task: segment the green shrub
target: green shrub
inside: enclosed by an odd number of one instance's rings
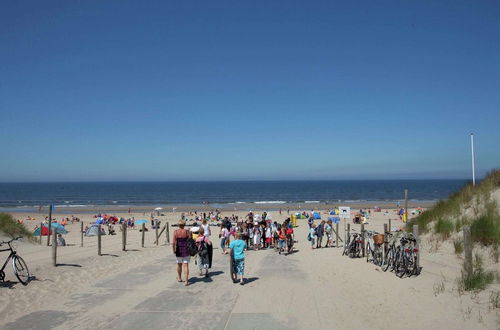
[[[483,267],[483,263],[482,259],[480,255],[476,254],[474,258],[473,271],[470,275],[466,274],[465,270],[462,270],[462,274],[459,280],[459,290],[462,291],[481,290],[485,289],[487,285],[491,283],[495,280],[496,276],[495,272],[489,272],[485,271]]]
[[[19,236],[30,238],[32,237],[32,233],[22,224],[18,223],[10,214],[4,213],[0,213],[0,232],[5,234],[13,238]]]
[[[456,239],[454,239],[453,242],[454,246],[455,254],[460,255],[458,256],[462,255],[462,254],[464,250],[463,240],[458,238]]]
[[[500,244],[500,217],[496,210],[496,206],[490,204],[487,208],[487,213],[479,218],[471,224],[471,234],[473,242],[478,242],[484,245]]]
[[[449,220],[440,218],[435,224],[434,229],[434,230],[436,234],[440,234],[445,239],[449,237],[454,229],[454,227],[453,223]]]

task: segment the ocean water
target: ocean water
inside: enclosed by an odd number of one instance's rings
[[[434,201],[445,198],[465,184],[467,180],[379,180],[353,181],[263,181],[217,182],[125,182],[107,183],[103,182],[87,183],[0,183],[0,208],[31,208],[36,206],[53,204],[57,207],[80,207],[102,205],[199,205],[206,203],[214,204],[253,203],[259,205],[293,203],[344,202],[373,201],[398,201],[404,199],[404,189],[408,189],[410,201]]]

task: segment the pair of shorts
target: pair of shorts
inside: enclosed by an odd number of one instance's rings
[[[188,264],[190,261],[190,256],[186,256],[188,257],[176,257],[177,263],[178,264]]]
[[[272,238],[271,237],[267,237],[266,239],[266,243],[270,244],[271,242],[272,244]]]
[[[237,274],[238,275],[244,275],[244,270],[245,260],[243,259],[234,259],[233,262],[233,272]]]

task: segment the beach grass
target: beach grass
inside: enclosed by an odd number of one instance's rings
[[[0,233],[2,233],[13,238],[21,236],[28,238],[32,238],[33,236],[31,232],[22,224],[17,222],[10,214],[4,213],[0,213]]]
[[[468,275],[463,269],[461,276],[458,280],[458,285],[459,291],[473,291],[482,290],[486,288],[489,284],[493,283],[498,276],[495,272],[489,271],[485,271],[483,265],[483,260],[479,254],[475,254],[472,274]]]

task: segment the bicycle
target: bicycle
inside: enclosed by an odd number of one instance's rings
[[[368,237],[366,245],[366,261],[370,263],[370,255],[371,257],[371,261],[377,266],[382,266],[383,262],[383,254],[381,245],[383,244],[383,235],[378,234],[377,232],[371,231],[367,231],[367,235]],[[372,247],[373,244],[373,249]]]
[[[347,255],[351,258],[360,257],[362,248],[362,242],[361,235],[357,233],[353,233],[349,235],[348,234],[347,240],[344,247],[343,255]],[[352,235],[352,239],[351,241],[351,237]]]
[[[8,257],[0,270],[0,281],[4,282],[5,274],[4,270],[10,259],[12,259],[12,265],[14,273],[18,279],[23,285],[27,285],[29,281],[30,277],[29,271],[26,262],[18,255],[16,251],[12,246],[13,241],[21,239],[23,237],[19,237],[6,241],[0,242],[0,246],[6,244],[10,247],[6,249],[1,249],[0,252],[11,251]]]

